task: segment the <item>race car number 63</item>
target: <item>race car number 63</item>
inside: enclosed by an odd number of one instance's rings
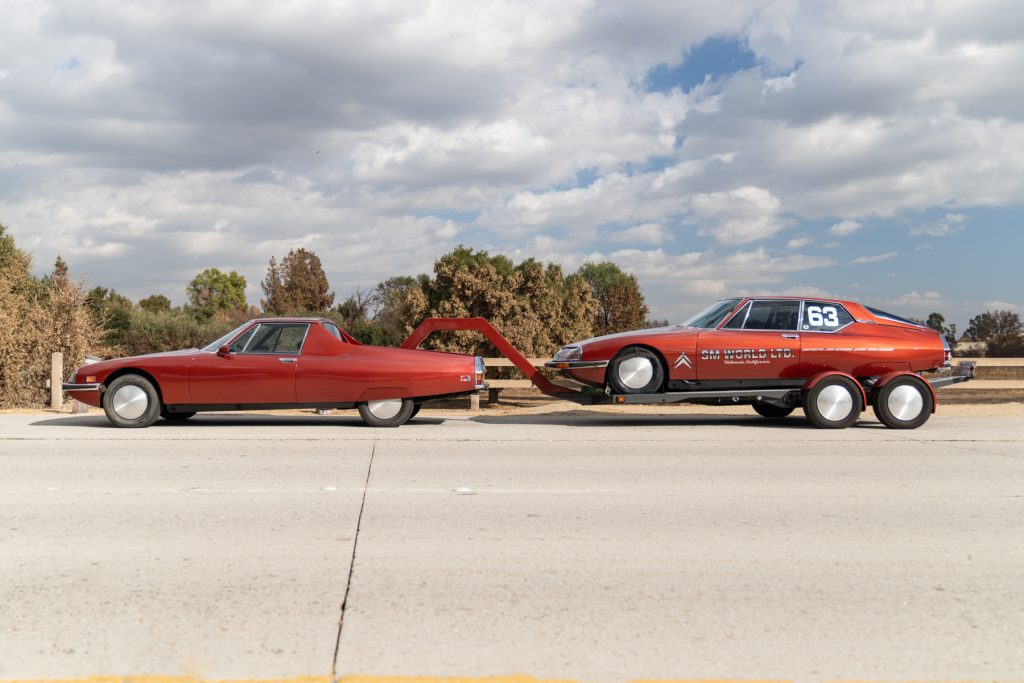
[[[824,307],[816,306],[808,306],[807,311],[808,322],[812,326],[819,327],[823,325],[827,327],[838,327],[839,323],[838,313],[836,308],[831,306]]]

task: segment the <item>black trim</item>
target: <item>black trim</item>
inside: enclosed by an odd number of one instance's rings
[[[690,391],[713,390],[770,388],[802,388],[808,379],[738,379],[734,380],[706,380],[689,382],[685,381],[669,381],[668,386],[669,391]]]
[[[180,404],[166,405],[165,410],[169,413],[209,412],[243,410],[275,410],[298,409],[353,409],[357,404],[350,402],[317,402],[315,403],[270,403],[248,404]]]

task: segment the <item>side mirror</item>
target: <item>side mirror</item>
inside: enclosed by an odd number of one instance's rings
[[[229,345],[225,345],[220,347],[217,351],[217,355],[221,357],[225,357],[230,355],[231,351]]]

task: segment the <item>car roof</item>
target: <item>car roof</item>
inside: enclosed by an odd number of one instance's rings
[[[288,323],[334,322],[326,318],[314,317],[267,317],[265,318],[254,318],[251,322],[269,323],[273,322]]]
[[[857,303],[852,301],[823,296],[790,296],[768,295],[747,295],[749,296],[729,297],[725,299],[754,300],[769,300],[802,301],[810,300],[813,301],[823,301],[844,304],[852,304]]]

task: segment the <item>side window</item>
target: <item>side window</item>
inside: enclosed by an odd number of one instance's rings
[[[800,305],[799,301],[755,301],[751,303],[750,310],[743,329],[754,330],[772,330],[793,331],[797,330]]]
[[[323,322],[322,325],[328,332],[339,340],[344,341],[344,340],[338,327],[333,323],[327,322]]]
[[[750,302],[735,313],[735,314],[723,327],[722,329],[741,329],[745,319],[750,309]]]
[[[237,338],[230,346],[230,351],[233,353],[239,353],[244,352],[246,345],[254,335],[259,326],[259,325],[251,327],[251,328]]]
[[[306,333],[308,325],[296,323],[271,323],[260,325],[245,349],[245,353],[267,353],[296,354],[300,352]]]
[[[828,302],[808,301],[805,303],[803,319],[801,323],[801,330],[806,331],[830,332],[839,330],[853,322],[852,316],[840,305]]]

